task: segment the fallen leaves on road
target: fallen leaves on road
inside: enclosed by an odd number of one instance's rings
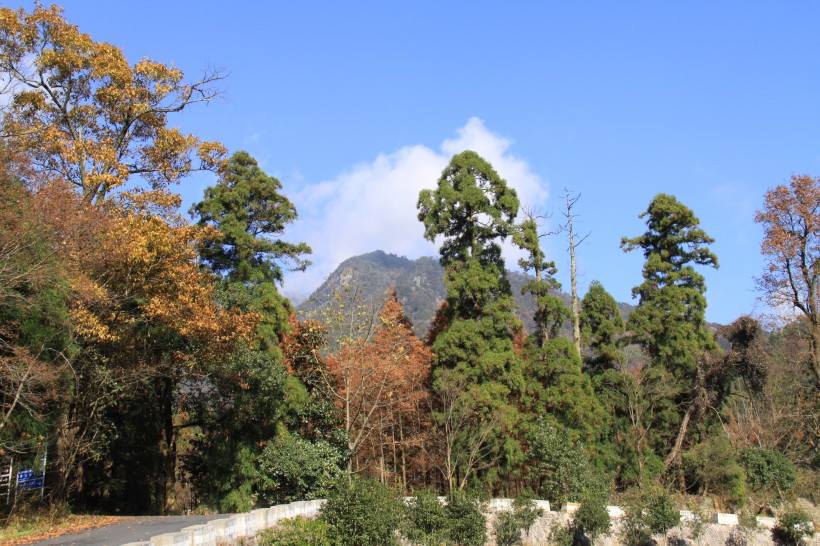
[[[70,515],[61,520],[54,522],[46,528],[45,525],[38,525],[27,530],[21,530],[17,533],[6,535],[5,531],[11,531],[8,529],[0,529],[0,541],[6,546],[17,546],[79,532],[116,523],[123,522],[133,518],[124,516]]]

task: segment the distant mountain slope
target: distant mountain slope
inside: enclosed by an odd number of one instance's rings
[[[378,251],[349,258],[342,263],[311,296],[296,308],[304,315],[325,306],[334,292],[346,282],[355,278],[366,295],[379,307],[386,291],[391,285],[395,287],[399,299],[419,336],[423,337],[427,331],[438,306],[447,297],[443,282],[444,270],[436,258],[424,257],[414,260]],[[533,313],[534,309],[532,296],[521,296],[521,289],[531,277],[517,272],[509,272],[508,277],[519,306],[518,315],[529,332],[534,331]],[[634,306],[620,303],[621,311],[625,318],[632,310]],[[562,292],[555,292],[569,308],[571,296]],[[568,336],[572,328],[566,323],[563,333]]]
[[[445,299],[446,293],[443,284],[443,269],[435,258],[427,257],[411,260],[378,250],[370,253],[349,258],[340,264],[337,268],[309,298],[296,307],[304,315],[325,306],[336,290],[353,278],[368,297],[379,308],[389,287],[394,286],[400,300],[418,335],[423,336],[426,331],[439,304]]]

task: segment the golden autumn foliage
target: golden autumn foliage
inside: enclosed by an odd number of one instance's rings
[[[0,7],[0,63],[5,93],[0,119],[0,176],[3,184],[2,203],[14,228],[0,244],[0,258],[7,249],[26,278],[22,285],[0,262],[0,307],[15,298],[16,313],[36,281],[48,289],[63,315],[46,317],[65,339],[59,353],[49,347],[51,360],[56,354],[63,366],[57,370],[42,354],[18,341],[15,332],[0,322],[3,367],[1,430],[27,405],[29,414],[51,431],[59,483],[53,488],[58,496],[81,490],[86,498],[108,499],[119,483],[113,477],[134,450],[145,447],[153,453],[141,462],[140,473],[118,478],[148,484],[151,509],[177,511],[177,430],[189,426],[187,404],[193,393],[204,398],[212,394],[214,375],[234,373],[227,364],[241,350],[258,345],[260,315],[220,298],[218,277],[202,265],[198,251],[204,240],[218,237],[214,227],[192,226],[177,213],[182,200],[169,189],[193,170],[221,170],[227,156],[223,145],[203,140],[169,125],[169,115],[218,96],[222,72],[213,69],[196,82],[188,82],[180,69],[145,58],[131,65],[119,47],[96,41],[63,18],[62,8],[36,3],[31,11]],[[26,263],[26,248],[16,244],[16,222],[36,227],[39,262]],[[246,390],[249,383],[239,376],[237,383]],[[48,406],[48,420],[41,410]],[[96,480],[96,490],[87,489]]]
[[[32,12],[0,7],[0,69],[9,79],[12,96],[2,120],[2,136],[30,156],[32,165],[41,173],[67,181],[80,189],[84,200],[89,203],[104,200],[109,193],[129,182],[133,176],[141,176],[154,189],[165,189],[193,170],[205,169],[216,170],[225,162],[225,148],[216,142],[207,142],[168,126],[168,114],[181,111],[193,103],[210,101],[220,93],[214,86],[223,77],[219,71],[211,71],[194,83],[186,83],[179,69],[146,58],[130,66],[119,47],[95,41],[63,18],[62,9],[56,6],[44,7],[38,4]]]
[[[175,510],[176,428],[185,421],[185,385],[214,369],[231,356],[239,345],[250,343],[259,318],[256,314],[220,306],[216,297],[216,278],[199,264],[195,244],[209,231],[186,223],[174,212],[179,198],[162,191],[126,192],[100,205],[86,203],[68,184],[43,183],[37,192],[31,194],[28,216],[47,233],[48,246],[64,279],[71,347],[64,357],[69,362],[71,391],[65,393],[66,404],[56,428],[57,450],[53,461],[60,467],[58,491],[82,490],[82,476],[77,467],[108,458],[116,463],[118,455],[107,452],[118,429],[138,420],[147,432],[142,441],[154,445],[160,455],[162,472],[157,476],[159,510]]]
[[[198,266],[195,244],[210,231],[186,224],[173,211],[178,198],[161,192],[125,193],[103,210],[85,205],[66,189],[51,186],[42,190],[35,209],[53,223],[64,258],[72,291],[71,313],[77,333],[89,343],[136,343],[134,336],[144,335],[148,327],[162,329],[188,339],[197,347],[197,358],[205,359],[230,353],[237,341],[246,340],[251,336],[258,318],[255,314],[220,308],[214,299],[215,279]],[[180,352],[179,357],[186,359],[190,356]]]
[[[280,345],[284,358],[284,364],[290,374],[297,374],[302,377],[313,377],[320,378],[326,371],[321,352],[327,341],[327,328],[323,323],[317,320],[309,320],[299,321],[293,312],[288,318],[288,330],[282,337]]]
[[[68,309],[72,320],[72,330],[81,343],[129,346],[144,345],[150,328],[168,332],[188,340],[189,351],[180,351],[178,356],[185,361],[193,357],[202,360],[230,353],[237,342],[246,341],[251,337],[258,318],[255,314],[220,308],[214,298],[215,278],[199,267],[195,246],[211,229],[188,225],[174,211],[179,197],[163,192],[125,192],[103,207],[87,205],[67,184],[47,183],[27,198],[27,220],[43,230],[61,275],[67,282]]]

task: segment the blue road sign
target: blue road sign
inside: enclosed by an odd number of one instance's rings
[[[44,473],[41,471],[36,473],[31,469],[23,469],[17,473],[17,486],[21,489],[39,489],[43,487],[44,483]]]

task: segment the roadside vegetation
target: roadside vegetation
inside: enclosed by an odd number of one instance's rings
[[[65,19],[60,7],[37,4],[29,11],[0,7],[0,72],[9,85],[0,115],[0,467],[31,471],[32,481],[0,505],[5,540],[46,527],[111,521],[63,514],[174,514],[190,511],[235,512],[302,499],[329,499],[317,522],[297,521],[265,536],[284,545],[296,535],[334,544],[391,543],[399,530],[421,544],[482,544],[486,537],[481,505],[489,496],[584,503],[566,537],[596,537],[609,532],[601,511],[614,495],[629,499],[624,541],[636,544],[671,527],[672,495],[713,497],[716,508],[782,516],[781,537],[796,542],[808,516],[783,509],[799,497],[820,501],[820,178],[798,174],[763,195],[755,219],[764,232],[759,293],[764,303],[795,312],[787,322],[771,326],[746,315],[720,328],[706,323],[706,271],[719,265],[713,241],[692,209],[664,192],[612,218],[639,215],[645,226],[621,239],[621,249],[644,257],[633,292],[638,304],[628,317],[597,280],[568,306],[557,296],[556,264],[546,255],[543,219],[485,159],[472,150],[455,154],[436,181],[418,195],[417,208],[425,239],[439,244],[446,293],[424,338],[415,334],[396,289],[373,296],[356,274],[341,282],[327,305],[303,317],[280,292],[284,270],[309,268],[311,248],[284,235],[299,215],[280,185],[248,152],[227,149],[208,135],[184,134],[173,125],[176,114],[220,96],[224,73],[211,71],[191,79],[172,66],[145,58],[132,65],[116,45],[98,42]],[[501,245],[509,242],[523,252],[518,267],[530,276],[522,291],[532,308],[536,326],[528,332],[518,317]],[[185,216],[175,187],[195,171],[211,173],[212,183]],[[497,526],[498,541],[513,545],[534,514],[524,502]],[[583,202],[566,195],[568,227]],[[418,498],[405,509],[399,497],[415,492]]]

